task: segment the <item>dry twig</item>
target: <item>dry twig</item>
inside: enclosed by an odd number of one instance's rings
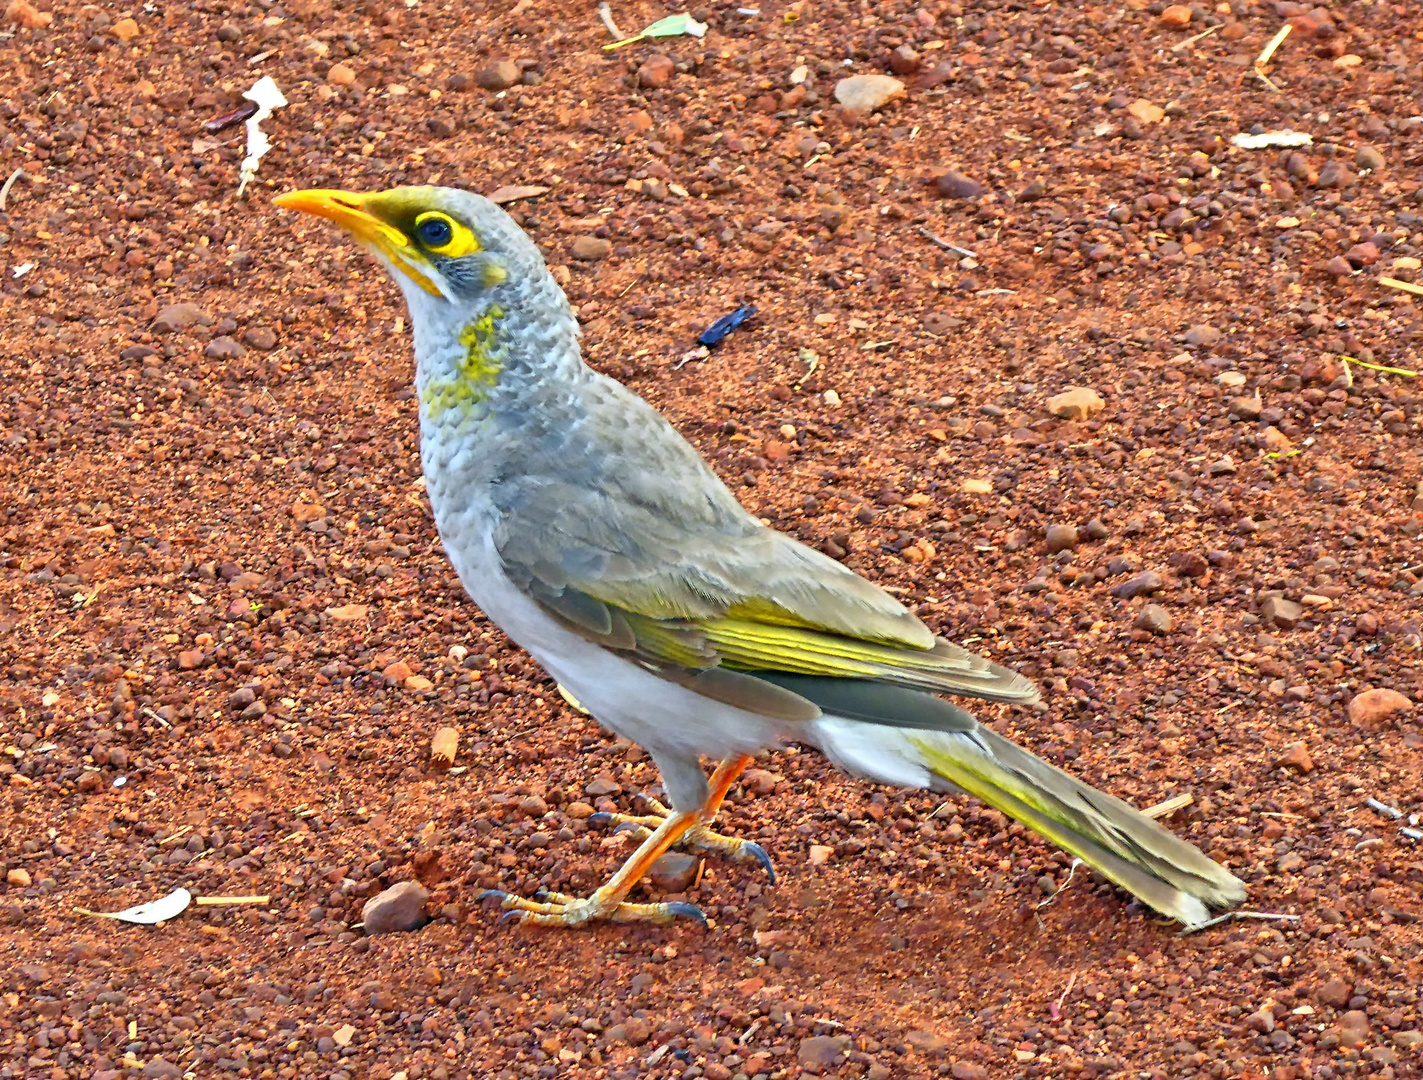
[[[626,35],[621,32],[613,20],[610,9],[609,3],[605,2],[599,5],[598,10],[599,17],[605,27],[616,40],[620,40],[624,39]]]
[[[14,184],[20,179],[28,179],[28,175],[20,168],[16,168],[9,176],[0,188],[0,212],[5,211],[9,194]]]
[[[1192,804],[1194,800],[1192,793],[1188,791],[1169,798],[1142,810],[1141,813],[1148,818],[1157,819],[1170,815],[1176,811]]]
[[[1263,49],[1254,62],[1254,66],[1258,69],[1267,64],[1279,47],[1289,35],[1293,28],[1292,24],[1286,22]]]
[[[215,895],[195,898],[194,903],[198,906],[262,905],[267,905],[270,901],[270,896],[264,895]]]
[[[1250,911],[1231,911],[1199,924],[1187,927],[1178,933],[1177,937],[1183,937],[1228,921],[1239,919],[1247,919],[1277,921],[1298,921],[1301,917],[1297,915],[1274,913],[1266,913]]]
[[[1388,277],[1379,277],[1379,285],[1400,290],[1416,295],[1423,296],[1423,286]],[[0,194],[0,209],[3,209],[3,196]]]
[[[926,228],[920,227],[918,231],[926,238],[947,250],[968,258],[977,258],[977,252],[952,244]]]
[[[1221,27],[1217,25],[1208,28],[1201,32],[1182,40],[1171,47],[1171,51],[1176,52],[1182,51],[1194,43],[1215,33]]]

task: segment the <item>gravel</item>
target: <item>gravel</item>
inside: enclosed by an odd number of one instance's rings
[[[199,1076],[468,1077],[872,1076],[1406,1076],[1418,1073],[1423,944],[1417,846],[1365,799],[1423,814],[1418,705],[1354,724],[1348,705],[1375,689],[1423,702],[1419,382],[1338,361],[1416,368],[1423,324],[1415,298],[1376,284],[1383,274],[1418,280],[1423,231],[1409,81],[1423,57],[1406,4],[1310,6],[1269,69],[1284,95],[1242,75],[1283,21],[1275,5],[1202,6],[1182,29],[1137,6],[824,3],[752,17],[708,5],[709,33],[614,50],[591,8],[278,5],[17,11],[0,41],[9,176],[0,283],[0,509],[0,938],[0,1074],[48,1078],[132,1077],[161,1060]],[[962,703],[1052,762],[1141,807],[1189,790],[1196,800],[1167,823],[1247,880],[1252,910],[1298,914],[1298,922],[1230,922],[1182,939],[1080,868],[1067,886],[1069,857],[966,798],[902,791],[842,776],[810,752],[774,752],[730,796],[717,829],[764,845],[780,878],[712,858],[686,895],[712,926],[608,926],[565,935],[517,929],[475,901],[482,890],[591,892],[628,849],[588,817],[660,792],[652,762],[564,704],[552,683],[461,597],[422,499],[406,311],[380,269],[333,230],[271,209],[269,196],[301,185],[376,190],[435,178],[476,188],[547,187],[508,203],[567,287],[591,362],[662,408],[757,515],[889,587],[935,631],[1027,673],[1042,687],[1044,711]],[[275,145],[244,200],[233,201],[243,134],[200,130],[265,73],[294,103],[267,124]],[[181,886],[201,895],[269,895],[267,905],[194,906],[159,930],[78,916],[153,900]],[[410,933],[362,935],[362,907],[397,882],[418,882],[430,921]],[[834,101],[841,77],[901,77],[904,95],[861,117]],[[704,360],[676,366],[709,320],[749,302],[762,312]],[[1251,127],[1309,129],[1315,146],[1259,153],[1227,145]],[[1071,387],[1094,388],[1109,406],[1084,419],[1053,415],[1044,402]],[[461,731],[456,769],[435,769],[427,748],[442,725]],[[800,1064],[805,1040],[844,1037],[843,1062]],[[666,86],[643,85],[637,71],[657,52],[674,61]],[[1048,526],[1082,529],[1076,549],[1045,552]],[[1171,613],[1169,635],[1133,625],[1151,602]],[[1151,595],[1112,595],[1144,571],[1159,578]],[[1223,30],[1172,52],[1213,18]],[[1231,410],[1259,390],[1258,418]],[[496,90],[475,76],[505,64]]]

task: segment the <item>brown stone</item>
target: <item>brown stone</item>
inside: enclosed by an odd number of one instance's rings
[[[919,70],[921,63],[919,54],[908,44],[897,47],[890,55],[889,62],[890,69],[898,76],[910,76]]]
[[[368,900],[362,909],[363,930],[368,935],[410,931],[417,928],[425,922],[424,905],[430,894],[424,887],[413,881],[405,881],[394,885]]]
[[[1278,597],[1269,597],[1260,605],[1260,615],[1264,621],[1285,629],[1293,629],[1303,618],[1303,608],[1300,604]]]
[[[1161,121],[1165,115],[1164,109],[1144,99],[1137,99],[1127,106],[1126,110],[1129,115],[1144,124],[1157,123]]]
[[[1048,408],[1052,415],[1068,420],[1084,420],[1089,419],[1101,412],[1105,406],[1104,401],[1094,389],[1083,387],[1073,387],[1050,398],[1047,403]]]
[[[1190,7],[1183,5],[1172,5],[1165,8],[1160,15],[1160,20],[1164,26],[1175,28],[1181,28],[1189,25],[1193,17],[1193,13]]]
[[[1162,635],[1170,633],[1173,627],[1173,621],[1168,611],[1159,604],[1147,604],[1139,612],[1134,622],[1135,627],[1155,634]]]
[[[612,245],[607,239],[585,235],[575,239],[571,249],[571,255],[575,260],[584,261],[598,261],[607,257],[611,252]]]
[[[985,194],[988,188],[957,171],[950,171],[936,178],[935,185],[939,195],[944,198],[969,200],[976,199]]]
[[[1321,1004],[1338,1009],[1344,1007],[1352,997],[1352,984],[1338,979],[1330,979],[1316,991],[1315,997]]]
[[[1346,1049],[1356,1049],[1364,1045],[1369,1041],[1370,1031],[1370,1023],[1367,1013],[1361,1010],[1350,1010],[1341,1017],[1337,1030],[1340,1046]]]
[[[1353,246],[1345,253],[1344,257],[1353,267],[1357,269],[1373,265],[1380,257],[1380,250],[1372,242],[1365,242]]]
[[[749,769],[741,776],[741,782],[745,789],[755,795],[764,796],[772,794],[781,777],[764,769]]]
[[[797,1061],[801,1066],[810,1065],[825,1067],[832,1067],[838,1064],[850,1042],[849,1036],[811,1036],[801,1040],[797,1052]]]
[[[1306,774],[1313,770],[1314,766],[1305,744],[1301,742],[1296,742],[1288,746],[1275,763],[1276,767],[1290,768],[1301,774]]]
[[[647,874],[647,879],[662,892],[683,893],[691,888],[696,879],[700,860],[696,857],[682,852],[667,852],[654,861]]]
[[[158,333],[170,333],[174,331],[184,329],[197,323],[208,325],[213,321],[197,305],[189,303],[180,303],[167,306],[158,313],[153,322],[152,329]]]
[[[48,12],[40,11],[26,0],[13,0],[6,7],[5,16],[7,22],[29,29],[37,29],[45,27],[51,24],[54,16]]]
[[[518,66],[511,61],[503,60],[491,63],[475,73],[475,83],[483,89],[496,92],[508,89],[519,82],[522,74]]]
[[[908,1032],[905,1036],[905,1042],[913,1049],[924,1054],[942,1053],[950,1045],[947,1039],[935,1032],[925,1029],[919,1029]]]
[[[1393,689],[1381,688],[1365,691],[1353,697],[1346,708],[1350,722],[1359,726],[1370,727],[1398,714],[1413,709],[1413,703],[1408,697]]]
[[[638,68],[637,77],[639,85],[650,88],[661,88],[671,82],[676,72],[674,61],[668,56],[661,54],[655,54],[650,57]]]
[[[402,684],[412,676],[413,672],[409,665],[402,661],[396,661],[384,668],[382,674],[393,683]]]

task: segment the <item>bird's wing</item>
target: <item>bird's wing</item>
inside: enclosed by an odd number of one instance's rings
[[[622,427],[600,433],[588,452],[540,468],[528,461],[497,485],[500,522],[495,541],[510,577],[550,613],[579,632],[670,677],[705,679],[699,690],[718,684],[715,696],[770,693],[776,689],[762,680],[738,680],[735,673],[763,671],[886,682],[944,693],[1018,702],[1036,699],[1036,687],[1021,676],[938,638],[890,595],[828,557],[766,527],[747,513],[693,449],[647,405],[619,386]]]

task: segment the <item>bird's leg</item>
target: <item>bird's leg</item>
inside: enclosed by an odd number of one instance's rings
[[[715,856],[748,865],[756,865],[765,870],[773,886],[776,882],[776,875],[770,857],[760,845],[748,840],[728,836],[712,831],[707,825],[696,825],[671,846],[694,853]],[[652,812],[646,815],[636,815],[616,813],[601,813],[593,815],[589,820],[612,824],[617,832],[622,832],[643,842],[674,813],[652,796],[643,793],[642,798]]]
[[[560,894],[546,894],[546,901],[532,901],[497,890],[488,890],[479,898],[498,897],[509,918],[540,925],[578,926],[591,921],[635,922],[646,921],[665,925],[682,914],[706,921],[699,909],[688,903],[629,903],[624,900],[633,886],[644,876],[655,860],[686,835],[713,819],[731,786],[752,760],[749,755],[739,755],[723,760],[711,778],[709,796],[703,805],[691,811],[674,811],[662,819],[609,881],[587,898],[575,898]]]

